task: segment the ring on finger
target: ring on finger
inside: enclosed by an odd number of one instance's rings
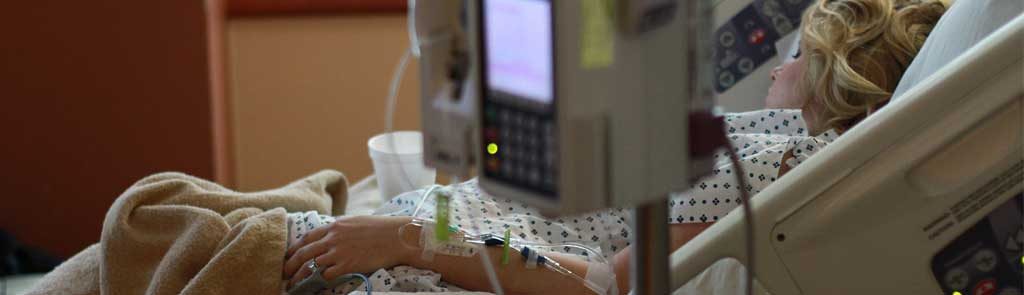
[[[319,266],[317,263],[315,258],[313,259],[311,259],[307,266],[311,273],[317,273],[319,268]]]

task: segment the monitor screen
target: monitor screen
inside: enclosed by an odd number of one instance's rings
[[[549,104],[553,101],[552,28],[551,3],[547,0],[484,0],[486,70],[487,84],[490,89],[543,104]]]

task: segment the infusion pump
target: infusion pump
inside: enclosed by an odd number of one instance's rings
[[[713,96],[710,83],[696,72],[710,70],[710,64],[694,62],[711,53],[700,44],[709,38],[710,24],[709,1],[681,1],[667,0],[621,1],[482,0],[474,1],[424,1],[414,4],[410,12],[415,51],[419,55],[426,164],[456,175],[478,175],[481,188],[492,195],[524,201],[547,214],[567,214],[613,207],[625,207],[667,199],[667,193],[684,189],[695,174],[690,153],[690,111],[710,111]]]

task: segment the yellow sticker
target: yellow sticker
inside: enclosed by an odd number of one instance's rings
[[[613,1],[603,0],[580,0],[582,17],[581,39],[581,66],[585,69],[596,69],[610,66],[614,61],[614,31],[611,6]]]

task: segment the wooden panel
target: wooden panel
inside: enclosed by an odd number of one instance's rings
[[[211,110],[211,79],[205,3],[211,1],[161,1],[107,0],[85,1],[38,0],[6,2],[0,13],[0,36],[4,36],[0,50],[0,134],[0,185],[3,189],[0,211],[0,228],[11,232],[26,244],[39,246],[66,257],[99,240],[101,227],[106,212],[113,200],[135,181],[152,173],[175,170],[210,179],[215,176]]]
[[[210,81],[210,90],[212,129],[215,162],[214,180],[229,188],[235,188],[236,183],[233,145],[231,109],[232,105],[229,99],[227,82],[229,71],[226,30],[227,22],[227,0],[206,0],[207,53]]]
[[[229,16],[249,16],[258,15],[281,14],[324,13],[366,13],[399,12],[405,11],[408,0],[229,0]]]

